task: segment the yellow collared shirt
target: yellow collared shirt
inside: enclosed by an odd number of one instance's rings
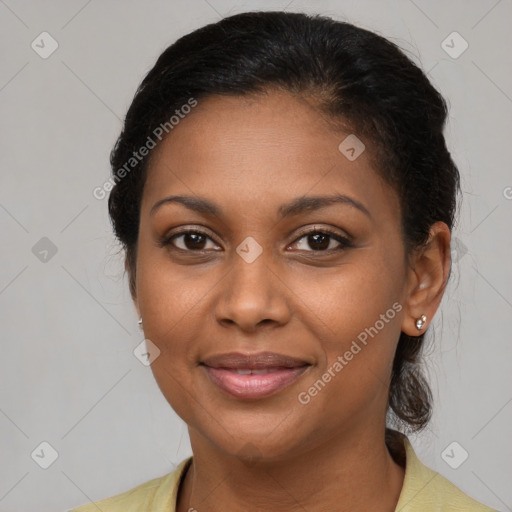
[[[425,466],[417,457],[413,448],[408,439],[404,438],[406,457],[405,479],[395,512],[496,512],[495,510],[483,505],[472,499],[441,475]],[[171,473],[144,483],[124,493],[74,509],[70,512],[120,512],[175,512],[177,495],[180,481],[193,457],[189,457],[180,463]]]

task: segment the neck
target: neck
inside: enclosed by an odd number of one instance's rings
[[[229,510],[243,510],[248,512],[260,510],[303,511],[319,511],[336,510],[340,512],[354,512],[371,510],[394,511],[401,491],[405,470],[394,462],[385,444],[385,433],[383,428],[381,435],[370,432],[348,435],[344,433],[343,438],[326,440],[324,444],[308,451],[272,462],[244,462],[215,448],[205,440],[191,432],[191,440],[194,456],[193,461],[182,483],[178,497],[177,512],[196,510],[200,512],[213,512]]]

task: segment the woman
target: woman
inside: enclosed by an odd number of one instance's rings
[[[394,44],[373,33],[328,18],[278,12],[236,14],[184,36],[162,54],[137,91],[111,159],[114,186],[108,202],[115,233],[125,249],[130,288],[147,343],[147,357],[163,395],[188,426],[193,455],[171,473],[145,483],[128,492],[78,509],[110,511],[153,510],[163,511],[278,510],[394,511],[488,510],[420,462],[406,436],[389,426],[416,432],[427,425],[431,412],[431,394],[419,368],[423,337],[441,301],[450,272],[450,240],[460,174],[445,145],[443,130],[447,112],[445,102],[420,70]]]

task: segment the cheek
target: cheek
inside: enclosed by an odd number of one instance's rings
[[[176,265],[171,262],[165,250],[141,247],[137,265],[137,296],[142,317],[144,318],[145,331],[148,336],[154,338],[155,343],[168,344],[180,340],[176,345],[183,346],[183,336],[193,339],[196,331],[201,325],[200,318],[201,310],[209,297],[221,275],[217,269],[205,267]]]
[[[309,318],[309,328],[320,343],[323,355],[316,375],[307,384],[313,384],[320,378],[330,390],[324,396],[348,408],[351,401],[355,408],[383,391],[383,386],[387,386],[397,342],[400,334],[403,306],[404,270],[400,250],[395,254],[378,253],[373,249],[360,254],[347,264],[322,272],[303,272],[296,280],[295,287],[302,302],[301,311],[308,312],[303,318]],[[321,382],[317,387],[323,387]]]
[[[354,339],[376,324],[379,331],[389,331],[389,325],[396,331],[400,323],[399,307],[395,303],[400,304],[403,297],[404,282],[402,277],[403,271],[402,267],[395,263],[398,258],[388,261],[384,258],[375,257],[369,249],[366,255],[357,255],[345,264],[329,269],[324,269],[320,272],[316,269],[305,269],[293,276],[293,288],[299,298],[298,307],[304,312],[308,311],[313,322],[316,317],[317,328],[324,331],[320,339],[330,339],[335,343],[339,339],[340,349],[347,340]],[[384,314],[385,330],[380,318]]]
[[[384,301],[382,308],[365,304],[360,308],[350,306],[346,308],[339,307],[335,320],[329,322],[329,329],[323,328],[316,333],[322,344],[323,355],[316,370],[304,383],[300,390],[299,401],[303,406],[305,415],[301,420],[317,431],[314,419],[309,423],[309,418],[324,417],[318,436],[326,435],[341,428],[348,428],[352,423],[356,424],[366,417],[375,417],[376,407],[384,412],[387,399],[391,369],[400,329],[399,317],[401,305],[397,302],[391,304]]]
[[[213,285],[207,277],[199,277],[182,269],[172,268],[168,261],[148,260],[141,256],[138,277],[138,297],[142,316],[144,320],[144,333],[146,338],[151,340],[160,350],[160,354],[150,366],[156,382],[167,401],[180,417],[188,424],[193,426],[202,412],[194,407],[199,395],[195,390],[195,380],[191,377],[197,369],[196,350],[198,340],[204,339],[204,325],[205,321],[204,308]]]
[[[198,340],[205,340],[205,308],[221,275],[215,269],[205,269],[201,273],[197,268],[173,265],[166,256],[164,250],[141,249],[137,265],[137,296],[141,313],[144,320],[144,335],[158,347],[160,354],[151,365],[152,372],[163,395],[176,412],[187,422],[193,422],[193,418],[189,418],[191,411],[191,397],[195,397],[195,381],[191,376],[196,370]]]

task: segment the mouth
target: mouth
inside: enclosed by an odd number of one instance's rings
[[[239,353],[224,354],[208,358],[199,363],[205,370],[211,381],[226,393],[239,399],[259,399],[275,394],[299,379],[311,365],[306,361],[291,357],[268,352],[247,355]]]

